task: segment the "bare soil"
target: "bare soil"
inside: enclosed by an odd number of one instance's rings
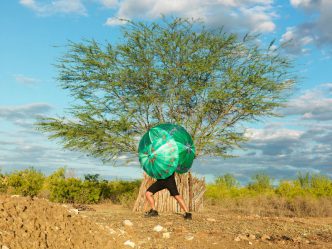
[[[184,249],[195,248],[205,249],[214,248],[270,248],[332,248],[332,217],[299,218],[279,217],[264,217],[257,215],[247,215],[239,214],[225,210],[217,206],[209,206],[199,213],[193,213],[193,220],[189,221],[183,219],[181,214],[161,213],[159,217],[147,218],[141,213],[134,213],[130,209],[110,203],[106,203],[95,205],[81,205],[75,206],[56,204],[43,199],[37,199],[3,196],[0,199],[0,245],[4,248],[14,249],[35,248],[92,248],[96,249],[111,248],[133,248],[129,245],[124,245],[125,241],[136,248]],[[162,226],[162,231],[158,232],[153,230],[156,225]],[[123,220],[131,220],[132,226],[125,225]]]

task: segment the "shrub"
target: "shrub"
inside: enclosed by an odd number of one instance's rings
[[[238,181],[236,179],[233,175],[229,174],[225,174],[225,175],[217,177],[215,181],[216,186],[217,185],[227,187],[225,188],[230,189],[234,187],[238,187],[239,185]]]
[[[327,176],[317,175],[313,175],[311,178],[310,183],[311,189],[310,187],[310,192],[317,197],[332,197],[332,182]]]
[[[79,179],[71,177],[71,178],[64,178],[65,173],[63,169],[60,170],[51,175],[48,180],[49,187],[50,193],[50,200],[57,202],[82,203],[96,203],[100,200],[101,194],[101,188],[99,182],[89,181],[83,181]]]
[[[4,175],[0,173],[0,193],[6,193],[7,191],[8,186],[7,181],[7,177]]]
[[[252,182],[248,185],[248,189],[252,190],[258,193],[269,192],[273,189],[271,184],[272,180],[269,176],[263,173],[259,173],[261,174],[257,174],[252,177],[253,182]]]
[[[129,181],[124,181],[120,180],[118,181],[112,181],[108,182],[108,187],[109,187],[107,195],[107,196],[104,197],[111,199],[113,203],[122,204],[128,205],[129,202],[135,200],[136,197],[141,183],[141,180]]]
[[[42,187],[45,179],[45,176],[40,172],[33,168],[23,170],[14,172],[14,173],[8,175],[7,182],[8,188],[9,186],[9,191],[10,193],[19,194],[25,196],[35,196],[38,194]]]

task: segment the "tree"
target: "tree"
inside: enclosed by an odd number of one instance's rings
[[[255,39],[247,35],[241,40],[237,35],[227,33],[220,29],[210,30],[201,23],[190,19],[174,18],[170,20],[164,18],[162,22],[145,23],[128,21],[123,31],[123,38],[119,44],[100,44],[93,40],[68,44],[68,52],[61,57],[57,64],[59,71],[58,79],[62,88],[69,91],[75,101],[64,117],[42,119],[37,125],[41,131],[51,133],[50,138],[60,138],[66,149],[78,150],[106,161],[114,161],[122,152],[136,156],[139,139],[151,127],[157,124],[168,122],[182,125],[192,135],[196,148],[196,156],[205,155],[228,157],[230,149],[235,148],[245,141],[243,122],[256,120],[263,117],[276,115],[274,109],[283,105],[287,98],[288,91],[294,82],[294,78],[290,70],[292,64],[277,51],[272,49],[273,41],[267,49],[260,48]]]
[[[266,49],[262,49],[246,35],[242,41],[234,34],[229,34],[220,29],[211,31],[198,22],[187,19],[176,18],[169,21],[165,20],[162,24],[157,23],[147,24],[139,22],[129,22],[124,30],[122,43],[115,45],[110,44],[102,45],[93,40],[80,43],[69,42],[68,52],[61,57],[57,65],[61,87],[69,91],[75,102],[68,111],[66,117],[44,118],[37,124],[40,130],[51,133],[50,138],[61,138],[65,148],[82,151],[106,161],[113,160],[122,152],[136,153],[138,140],[149,128],[159,123],[169,122],[183,125],[193,138],[197,149],[197,155],[206,155],[227,156],[229,149],[236,147],[244,140],[242,128],[238,126],[241,122],[256,120],[261,117],[275,115],[274,109],[281,106],[286,99],[288,90],[295,80],[290,71],[291,63],[279,53],[271,49],[273,43]]]

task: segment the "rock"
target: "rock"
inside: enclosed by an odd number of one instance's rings
[[[116,234],[116,231],[108,226],[106,226],[106,228],[110,234]]]
[[[256,239],[256,236],[252,234],[249,234],[248,237],[249,239],[254,240]]]
[[[135,243],[130,240],[126,240],[128,241],[124,242],[124,245],[127,246],[134,248],[135,247]]]
[[[261,238],[261,240],[271,240],[271,237],[265,234],[263,234]]]
[[[124,220],[123,223],[124,226],[129,226],[129,227],[133,226],[133,223],[129,220]]]
[[[153,229],[153,231],[157,232],[161,232],[163,229],[164,228],[160,225],[156,225]]]
[[[20,197],[20,195],[11,195],[11,198],[15,198]],[[9,247],[4,246],[7,248]],[[4,247],[3,245],[2,248]]]
[[[5,245],[2,245],[2,249],[8,249],[10,248]]]
[[[74,213],[72,214],[78,215],[79,214],[79,210],[74,208],[68,210],[69,212],[70,213]]]
[[[165,232],[164,234],[163,232],[163,238],[168,239],[170,238],[170,233],[169,232]]]
[[[210,222],[216,222],[216,219],[212,218],[207,218],[206,220]]]
[[[185,236],[185,239],[189,241],[193,240],[194,238],[194,236],[190,234],[189,234]]]
[[[244,235],[239,235],[233,240],[235,241],[248,240],[248,237]]]
[[[241,240],[238,236],[234,238],[234,241],[238,242],[241,241]]]

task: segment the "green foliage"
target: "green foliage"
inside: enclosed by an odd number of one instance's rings
[[[33,168],[23,170],[15,172],[7,176],[7,184],[9,188],[11,193],[18,194],[25,196],[36,196],[42,188],[45,178],[43,174]]]
[[[97,203],[102,200],[111,199],[114,203],[125,204],[127,205],[134,197],[137,193],[141,181],[113,181],[99,180],[99,174],[94,175],[88,174],[84,176],[85,180],[81,180],[76,178],[65,178],[65,169],[61,168],[48,177],[47,181],[50,192],[50,200],[57,202],[82,203]]]
[[[112,181],[108,183],[109,190],[107,194],[110,199],[115,203],[123,204],[128,205],[128,203],[132,202],[137,196],[138,192],[141,182],[141,180],[132,181],[128,182],[129,181],[124,181],[118,180],[120,181]]]
[[[311,184],[310,182],[311,189],[311,193],[316,196],[319,197],[327,196],[332,197],[332,181],[327,176],[319,175],[313,175],[311,178]]]
[[[324,197],[332,197],[332,183],[331,179],[326,176],[321,175],[317,175],[308,173],[304,174],[299,173],[297,179],[293,181],[282,181],[276,189],[276,193],[281,196],[292,198],[298,196],[303,196]]]
[[[303,188],[305,189],[310,187],[310,173],[308,172],[305,174],[304,174],[300,172],[299,172],[297,177],[297,181],[298,181],[302,189]]]
[[[249,184],[248,188],[256,192],[261,193],[269,191],[272,189],[272,180],[268,175],[261,173],[262,174],[257,174],[252,177],[253,182]]]
[[[63,89],[68,90],[75,101],[64,118],[42,118],[37,125],[41,131],[50,133],[50,138],[60,138],[65,148],[77,150],[105,160],[114,160],[122,153],[128,152],[133,154],[137,153],[137,137],[141,136],[153,125],[169,122],[182,125],[192,136],[196,146],[196,155],[208,154],[226,157],[229,151],[245,140],[244,131],[238,123],[255,120],[261,117],[275,115],[274,109],[283,105],[295,78],[290,72],[291,63],[276,50],[272,52],[269,47],[264,48],[259,46],[254,37],[247,36],[242,39],[221,29],[211,31],[205,28],[204,24],[190,19],[176,18],[148,24],[129,21],[123,31],[122,43],[114,44],[100,44],[94,40],[68,44],[68,51],[59,60],[57,66],[59,70],[58,79]]]
[[[99,180],[100,175],[98,174],[86,174],[85,176],[84,174],[84,179],[87,181],[98,182]]]
[[[310,200],[310,198],[327,198],[332,197],[332,180],[326,176],[320,175],[311,175],[310,173],[302,174],[299,173],[297,179],[293,180],[282,180],[278,186],[273,187],[271,183],[272,179],[266,174],[257,174],[252,177],[252,181],[246,186],[241,187],[239,185],[234,177],[228,174],[217,178],[214,184],[208,184],[205,196],[208,200],[212,201],[212,203],[229,198],[240,198],[244,197],[248,198],[257,196],[278,197],[282,197],[288,200],[289,205],[293,205],[298,206],[300,201],[295,201],[296,205],[294,203],[293,199],[300,198],[306,198],[300,200]]]
[[[4,193],[7,192],[7,188],[8,186],[7,181],[7,177],[3,174],[2,174],[0,170],[0,193]]]
[[[229,174],[226,174],[222,176],[216,178],[215,183],[215,184],[220,186],[224,186],[228,189],[235,187],[237,187],[239,184],[235,177],[233,175]]]

